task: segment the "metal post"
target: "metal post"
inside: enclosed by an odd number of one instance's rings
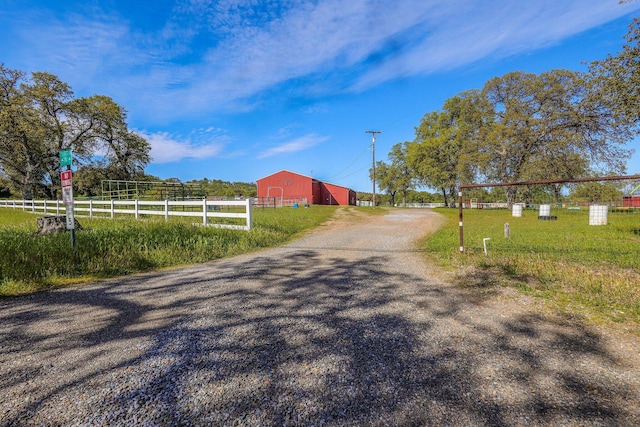
[[[459,249],[462,254],[464,251],[464,243],[463,222],[463,217],[462,196],[462,192],[460,189],[458,194],[459,198],[459,245],[460,243]]]
[[[75,233],[75,223],[74,226],[68,231],[70,231],[71,245],[72,249],[75,249],[76,244]],[[73,201],[70,205],[66,205],[66,209],[71,209],[71,213],[73,219],[73,215],[74,206]],[[71,171],[71,164],[67,165],[67,171]],[[71,220],[75,221],[75,219]]]

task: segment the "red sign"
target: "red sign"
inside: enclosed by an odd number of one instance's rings
[[[63,171],[61,174],[61,178],[62,186],[63,188],[68,187],[72,187],[72,171]]]

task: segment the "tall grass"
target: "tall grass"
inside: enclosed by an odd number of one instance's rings
[[[545,299],[557,309],[603,322],[622,322],[640,333],[640,212],[609,212],[609,225],[588,226],[588,212],[562,210],[556,221],[539,221],[536,212],[525,212],[522,218],[513,218],[507,210],[465,210],[464,227],[465,253],[459,254],[458,211],[453,209],[439,209],[449,219],[442,229],[424,241],[423,248],[447,265],[471,267],[484,273],[478,276],[495,283],[514,287],[525,293]],[[504,238],[504,223],[510,223],[510,238]],[[482,243],[484,238],[488,238],[486,256]],[[472,273],[459,279],[468,283]],[[469,283],[476,286],[487,284]]]
[[[36,236],[36,215],[10,209],[0,209],[0,296],[15,295],[54,288],[89,279],[102,278],[206,261],[252,251],[286,242],[297,234],[320,224],[331,216],[337,207],[314,206],[308,209],[254,209],[254,229],[250,232],[220,229],[196,225],[188,218],[172,218],[169,222],[156,218],[142,220],[120,219],[79,218],[84,229],[76,232],[76,247],[72,251],[69,233],[64,233]]]

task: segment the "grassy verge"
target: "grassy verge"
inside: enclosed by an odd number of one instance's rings
[[[65,286],[93,279],[112,277],[163,268],[202,262],[252,251],[281,244],[327,220],[338,207],[314,206],[309,209],[254,209],[254,229],[250,232],[219,229],[194,225],[194,219],[172,217],[169,222],[156,218],[142,220],[120,219],[78,218],[85,229],[76,233],[76,249],[71,250],[69,233],[35,236],[37,216],[17,210],[0,208],[0,296],[13,296]]]
[[[588,226],[588,213],[564,211],[558,221],[539,221],[535,212],[521,218],[511,218],[510,212],[502,210],[477,212],[466,211],[464,221],[466,253],[459,254],[458,211],[453,209],[437,210],[448,218],[446,225],[423,242],[423,248],[445,265],[456,267],[464,266],[480,273],[489,286],[512,286],[524,293],[545,300],[555,310],[587,318],[597,323],[618,323],[640,334],[640,235],[640,215],[610,213],[608,226]],[[504,236],[504,222],[510,223],[511,235],[507,240]],[[488,237],[488,252],[484,254],[482,239]],[[461,283],[466,280],[461,274]]]

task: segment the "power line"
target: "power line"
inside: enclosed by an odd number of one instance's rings
[[[366,148],[350,163],[345,167],[337,173],[330,177],[325,179],[328,181],[334,179],[338,179],[335,177],[339,177],[342,178],[345,176],[340,176],[358,161],[361,159],[364,154],[368,151],[368,148]],[[353,174],[349,174],[348,176],[352,175]]]

